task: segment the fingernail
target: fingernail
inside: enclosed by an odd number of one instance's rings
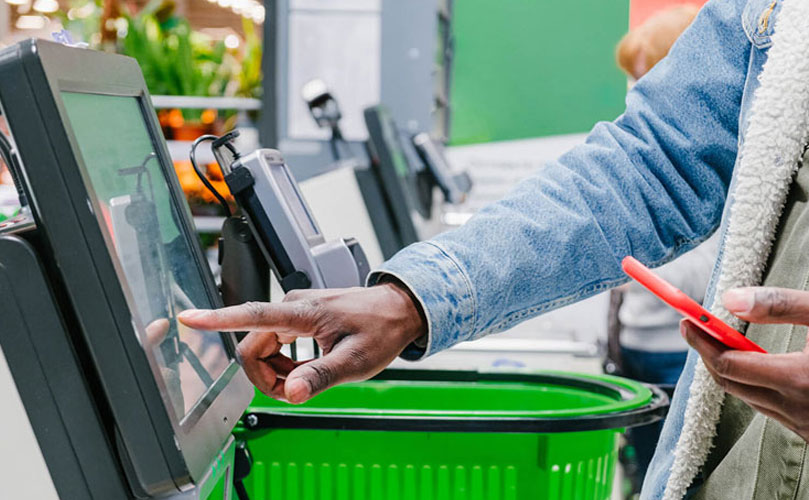
[[[684,322],[680,322],[680,323],[679,327],[681,336],[685,338],[686,336],[686,330],[687,332],[686,326]]]
[[[727,291],[723,296],[723,303],[727,310],[734,313],[748,313],[752,311],[754,304],[754,293],[748,289],[735,289]]]
[[[195,320],[203,318],[207,313],[209,311],[203,310],[192,309],[183,311],[178,314],[178,318],[182,321],[187,320]]]
[[[296,404],[304,402],[309,396],[309,388],[307,383],[301,379],[294,379],[286,381],[286,394],[290,403]]]

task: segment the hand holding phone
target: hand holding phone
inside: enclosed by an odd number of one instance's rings
[[[640,262],[632,257],[627,255],[622,261],[622,267],[625,272],[652,293],[690,320],[707,334],[730,348],[740,350],[767,353],[764,349],[759,346],[709,312],[698,303],[684,293],[655,274]]]

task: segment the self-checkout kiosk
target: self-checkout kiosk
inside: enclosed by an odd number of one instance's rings
[[[471,178],[464,172],[454,172],[446,160],[441,145],[426,133],[416,134],[408,141],[402,134],[388,109],[382,105],[365,108],[364,117],[368,133],[367,149],[370,160],[370,168],[357,177],[384,256],[388,258],[405,246],[431,235],[426,227],[434,218],[435,204],[434,193],[437,187],[442,193],[444,202],[452,204],[462,203],[472,187]]]
[[[232,481],[234,448],[231,431],[253,396],[253,388],[236,361],[233,334],[194,331],[180,325],[175,318],[183,309],[220,307],[222,302],[199,244],[138,65],[129,58],[33,40],[7,48],[0,55],[0,103],[13,140],[14,172],[28,202],[28,213],[0,229],[0,344],[13,384],[26,415],[17,419],[35,438],[34,462],[45,465],[48,476],[28,479],[49,485],[47,498],[77,499],[176,498],[206,498]],[[13,476],[2,481],[9,498],[26,498],[27,485],[21,480],[17,497]]]
[[[390,110],[384,105],[371,106],[364,110],[363,115],[367,131],[365,146],[367,163],[357,157],[349,144],[344,138],[341,127],[342,113],[336,98],[321,79],[313,79],[302,87],[301,94],[314,121],[319,128],[330,131],[329,146],[335,164],[356,162],[352,167],[382,254],[388,258],[407,245],[429,237],[444,229],[435,215],[437,202],[434,196],[436,188],[443,194],[443,203],[457,206],[464,202],[472,187],[471,177],[465,172],[455,172],[445,157],[443,145],[427,132],[405,134],[397,125]]]
[[[13,427],[4,430],[20,448],[19,459],[0,471],[4,498],[73,499],[231,499],[239,478],[238,449],[231,432],[255,393],[236,359],[234,333],[195,331],[178,323],[177,313],[190,308],[216,308],[224,305],[196,235],[188,206],[177,179],[140,69],[134,59],[32,39],[0,51],[0,103],[12,140],[1,149],[28,204],[22,215],[0,226],[0,392],[11,414],[3,417]],[[287,289],[362,285],[368,271],[362,250],[353,239],[326,242],[278,151],[262,150],[243,156],[225,138],[214,145],[242,211],[226,221],[226,250],[248,245],[253,260],[262,257]],[[233,286],[253,269],[238,269]],[[228,266],[239,267],[239,261],[231,259]]]

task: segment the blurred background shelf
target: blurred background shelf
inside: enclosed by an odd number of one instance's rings
[[[155,108],[162,109],[171,108],[194,109],[225,109],[247,111],[260,111],[262,103],[259,99],[232,97],[213,97],[185,96],[153,95],[152,102]]]

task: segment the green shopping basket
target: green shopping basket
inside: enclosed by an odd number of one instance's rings
[[[446,371],[387,370],[374,380],[335,387],[297,407],[257,395],[236,433],[247,442],[254,464],[244,483],[251,500],[444,500],[607,499],[611,495],[619,435],[625,428],[660,421],[668,407],[668,398],[661,390],[622,378],[561,373],[489,373]]]

